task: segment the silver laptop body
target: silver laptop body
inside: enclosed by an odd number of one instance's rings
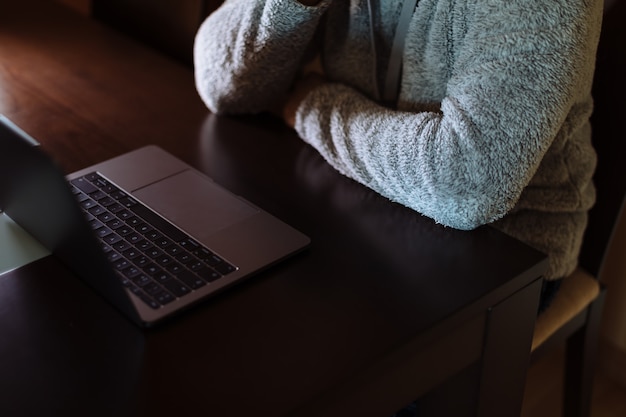
[[[142,326],[151,326],[307,247],[310,242],[309,238],[265,211],[222,187],[205,175],[157,146],[147,146],[65,176],[30,137],[4,117],[0,118],[0,207],[17,223],[37,239],[79,276],[134,322]],[[131,251],[137,239],[153,249],[149,257]],[[148,286],[144,283],[155,275],[164,280]],[[148,292],[159,293],[161,302],[150,301]],[[115,214],[101,212],[104,206],[119,209]],[[137,233],[152,228],[149,238]],[[204,271],[200,278],[192,275],[196,271]],[[149,274],[142,269],[150,264]],[[172,283],[168,280],[186,277]],[[95,184],[105,190],[91,188]]]

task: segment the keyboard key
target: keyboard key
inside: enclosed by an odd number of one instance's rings
[[[103,199],[108,198],[107,194],[106,194],[100,190],[90,194],[90,197],[95,200],[99,202],[101,202]]]
[[[154,296],[162,291],[162,289],[160,285],[154,282],[150,282],[142,287],[144,291],[148,294],[152,296]]]
[[[125,208],[120,204],[115,203],[117,204],[113,204],[107,207],[108,210],[115,214],[121,213]]]
[[[80,203],[90,198],[89,197],[89,196],[85,194],[78,191],[77,198],[78,202]]]
[[[144,240],[145,240],[142,236],[136,233],[132,233],[130,234],[125,236],[125,239],[129,242],[134,245],[136,245],[140,242]]]
[[[124,197],[118,200],[117,200],[121,205],[127,208],[133,207],[133,206],[137,205],[137,201],[130,197]]]
[[[169,293],[165,291],[161,291],[160,293],[154,295],[155,300],[160,303],[160,304],[165,305],[175,300],[175,297]]]
[[[146,264],[143,268],[145,272],[152,276],[154,276],[163,271],[162,270],[158,265],[157,265],[153,263]]]
[[[118,253],[112,250],[109,250],[107,254],[107,256],[108,260],[112,263],[117,262],[121,257],[122,256]]]
[[[144,274],[139,274],[131,279],[134,283],[140,287],[142,287],[152,282],[152,278]]]
[[[173,244],[173,241],[165,237],[162,237],[153,241],[159,247],[163,249]]]
[[[192,271],[195,271],[205,268],[205,264],[202,262],[198,260],[194,261],[193,261],[187,265]]]
[[[98,173],[94,172],[87,174],[83,177],[87,180],[93,183],[94,182],[100,180],[104,181],[104,180]]]
[[[159,270],[156,274],[153,275],[153,278],[160,283],[163,283],[168,281],[172,279],[173,277],[170,273],[163,270]]]
[[[150,307],[156,310],[157,308],[158,310],[161,306],[158,302],[144,294],[139,294],[141,295],[138,295],[141,300]]]
[[[131,226],[135,227],[135,230],[139,233],[143,235],[144,235],[153,229],[147,224],[145,223],[140,223],[136,225],[133,225],[129,223]]]
[[[179,262],[172,262],[167,268],[168,272],[169,272],[176,275],[185,269],[183,265],[178,263]]]
[[[164,281],[163,286],[168,290],[175,296],[179,298],[187,294],[191,291],[188,287],[181,282],[175,279],[170,280],[165,282]]]
[[[102,240],[106,243],[110,245],[113,245],[121,241],[122,239],[121,237],[114,233],[111,233],[103,238]]]
[[[205,281],[210,283],[215,281],[221,278],[223,276],[216,271],[208,267],[205,267],[194,272]]]
[[[89,221],[90,227],[94,230],[102,228],[104,225],[103,223],[96,219],[93,219]]]
[[[101,238],[99,239],[103,239],[108,243],[110,243],[110,240],[106,237],[113,233],[113,231],[107,227],[102,226],[97,229],[96,230],[96,235]]]
[[[185,253],[184,252],[184,251],[180,246],[173,244],[166,248],[166,252],[171,255],[174,256]]]
[[[223,262],[217,264],[213,266],[213,268],[223,275],[226,275],[235,271],[236,269],[235,267],[228,263],[223,261]]]
[[[183,270],[175,276],[178,279],[189,287],[194,290],[206,285],[206,282],[199,277],[187,270]]]
[[[132,260],[134,264],[143,269],[146,266],[150,263],[151,263],[151,259],[150,259],[143,255],[138,256],[140,257],[135,258]]]
[[[195,240],[188,238],[186,239],[182,239],[178,241],[178,244],[182,247],[191,252],[192,252],[200,247],[200,244],[195,241]]]
[[[126,218],[125,220],[128,225],[136,229],[137,229],[139,225],[145,224],[142,219],[138,217],[131,214],[131,215]],[[151,229],[149,226],[147,230],[146,228],[146,231]]]
[[[162,255],[155,259],[155,260],[157,264],[163,267],[167,267],[168,266],[173,262],[173,258],[170,257],[166,255]]]
[[[83,209],[88,210],[91,208],[95,207],[97,204],[94,200],[90,199],[86,199],[80,203],[80,205]]]
[[[103,198],[99,199],[98,198],[98,203],[105,207],[108,207],[116,203],[116,200],[115,200],[110,197],[105,195]]]
[[[193,250],[192,251],[193,254],[199,258],[204,261],[208,260],[213,254],[212,252],[207,249],[203,247],[198,247]]]
[[[146,255],[154,259],[162,255],[163,253],[161,250],[153,246],[150,246],[152,247],[146,249],[144,252]]]
[[[123,226],[119,228],[116,231],[120,236],[124,237],[134,232],[134,229],[131,228],[127,226]]]
[[[96,205],[91,208],[90,208],[88,212],[92,215],[97,217],[101,215],[106,212],[106,209],[103,207],[99,205]]]
[[[131,245],[127,242],[121,239],[122,238],[118,236],[118,237],[120,240],[110,245],[113,247],[113,248],[120,252],[122,252],[131,247]]]
[[[175,258],[177,261],[183,264],[186,264],[190,262],[195,259],[192,255],[186,252],[182,252],[184,253],[179,253]]]
[[[110,195],[110,197],[115,199],[118,200],[127,196],[125,195],[128,195],[120,190],[112,190],[109,195]]]
[[[123,209],[119,211],[115,214],[121,219],[127,221],[134,216],[131,212],[127,210],[122,208]]]
[[[88,180],[83,177],[82,177],[70,181],[72,185],[73,185],[86,194],[89,194],[98,191],[98,188],[91,184]]]
[[[146,238],[151,240],[154,241],[162,237],[162,234],[160,233],[156,230],[152,230],[144,234],[144,235]]]
[[[117,218],[112,214],[108,212],[104,211],[101,212],[101,213],[97,215],[98,219],[104,223],[106,223],[115,219]]]
[[[144,239],[141,240],[135,243],[135,246],[139,249],[145,253],[146,250],[153,246],[151,242]]]
[[[123,256],[128,259],[134,262],[134,259],[137,258],[142,255],[140,251],[135,248],[132,247],[123,252]]]
[[[122,257],[123,258],[120,258],[114,262],[113,263],[113,267],[118,270],[121,271],[127,268],[131,265],[130,262]]]
[[[122,220],[115,218],[113,218],[106,222],[108,228],[115,230],[123,226],[124,224]],[[109,217],[114,217],[110,215],[109,215]]]
[[[128,267],[120,271],[125,275],[125,276],[132,279],[132,278],[141,274],[141,271],[137,268],[136,267],[131,265],[131,266]]]

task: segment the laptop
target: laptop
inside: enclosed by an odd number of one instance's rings
[[[132,321],[141,327],[150,327],[284,259],[306,248],[311,241],[308,237],[260,208],[220,186],[207,176],[157,146],[147,146],[65,176],[36,141],[7,118],[0,114],[0,209],[41,243],[83,280]]]

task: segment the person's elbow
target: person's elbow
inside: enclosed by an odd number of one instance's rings
[[[416,210],[435,220],[435,222],[454,229],[469,231],[491,223],[505,216],[511,209],[514,204],[510,197],[489,195],[488,193],[474,192],[469,192],[466,190],[462,193],[456,193],[444,195],[440,194],[437,198],[432,199],[430,204],[423,205],[423,201],[416,204],[420,207]]]
[[[221,71],[209,64],[204,64],[200,62],[196,62],[195,69],[195,81],[196,89],[200,97],[210,111],[216,114],[254,114],[269,110],[272,105],[271,96],[263,93],[253,81],[253,77],[248,77],[238,76],[235,72]]]
[[[229,110],[232,106],[231,100],[228,93],[217,91],[213,86],[210,80],[200,76],[196,76],[196,89],[201,99],[209,110],[213,113],[218,114],[224,114],[229,113]]]

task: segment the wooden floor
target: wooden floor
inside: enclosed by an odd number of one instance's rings
[[[562,384],[561,380],[563,373],[563,350],[557,350],[534,364],[529,371],[523,408],[522,417],[557,417],[561,415],[561,402]],[[626,417],[626,389],[600,373],[595,378],[594,393],[591,417]]]

